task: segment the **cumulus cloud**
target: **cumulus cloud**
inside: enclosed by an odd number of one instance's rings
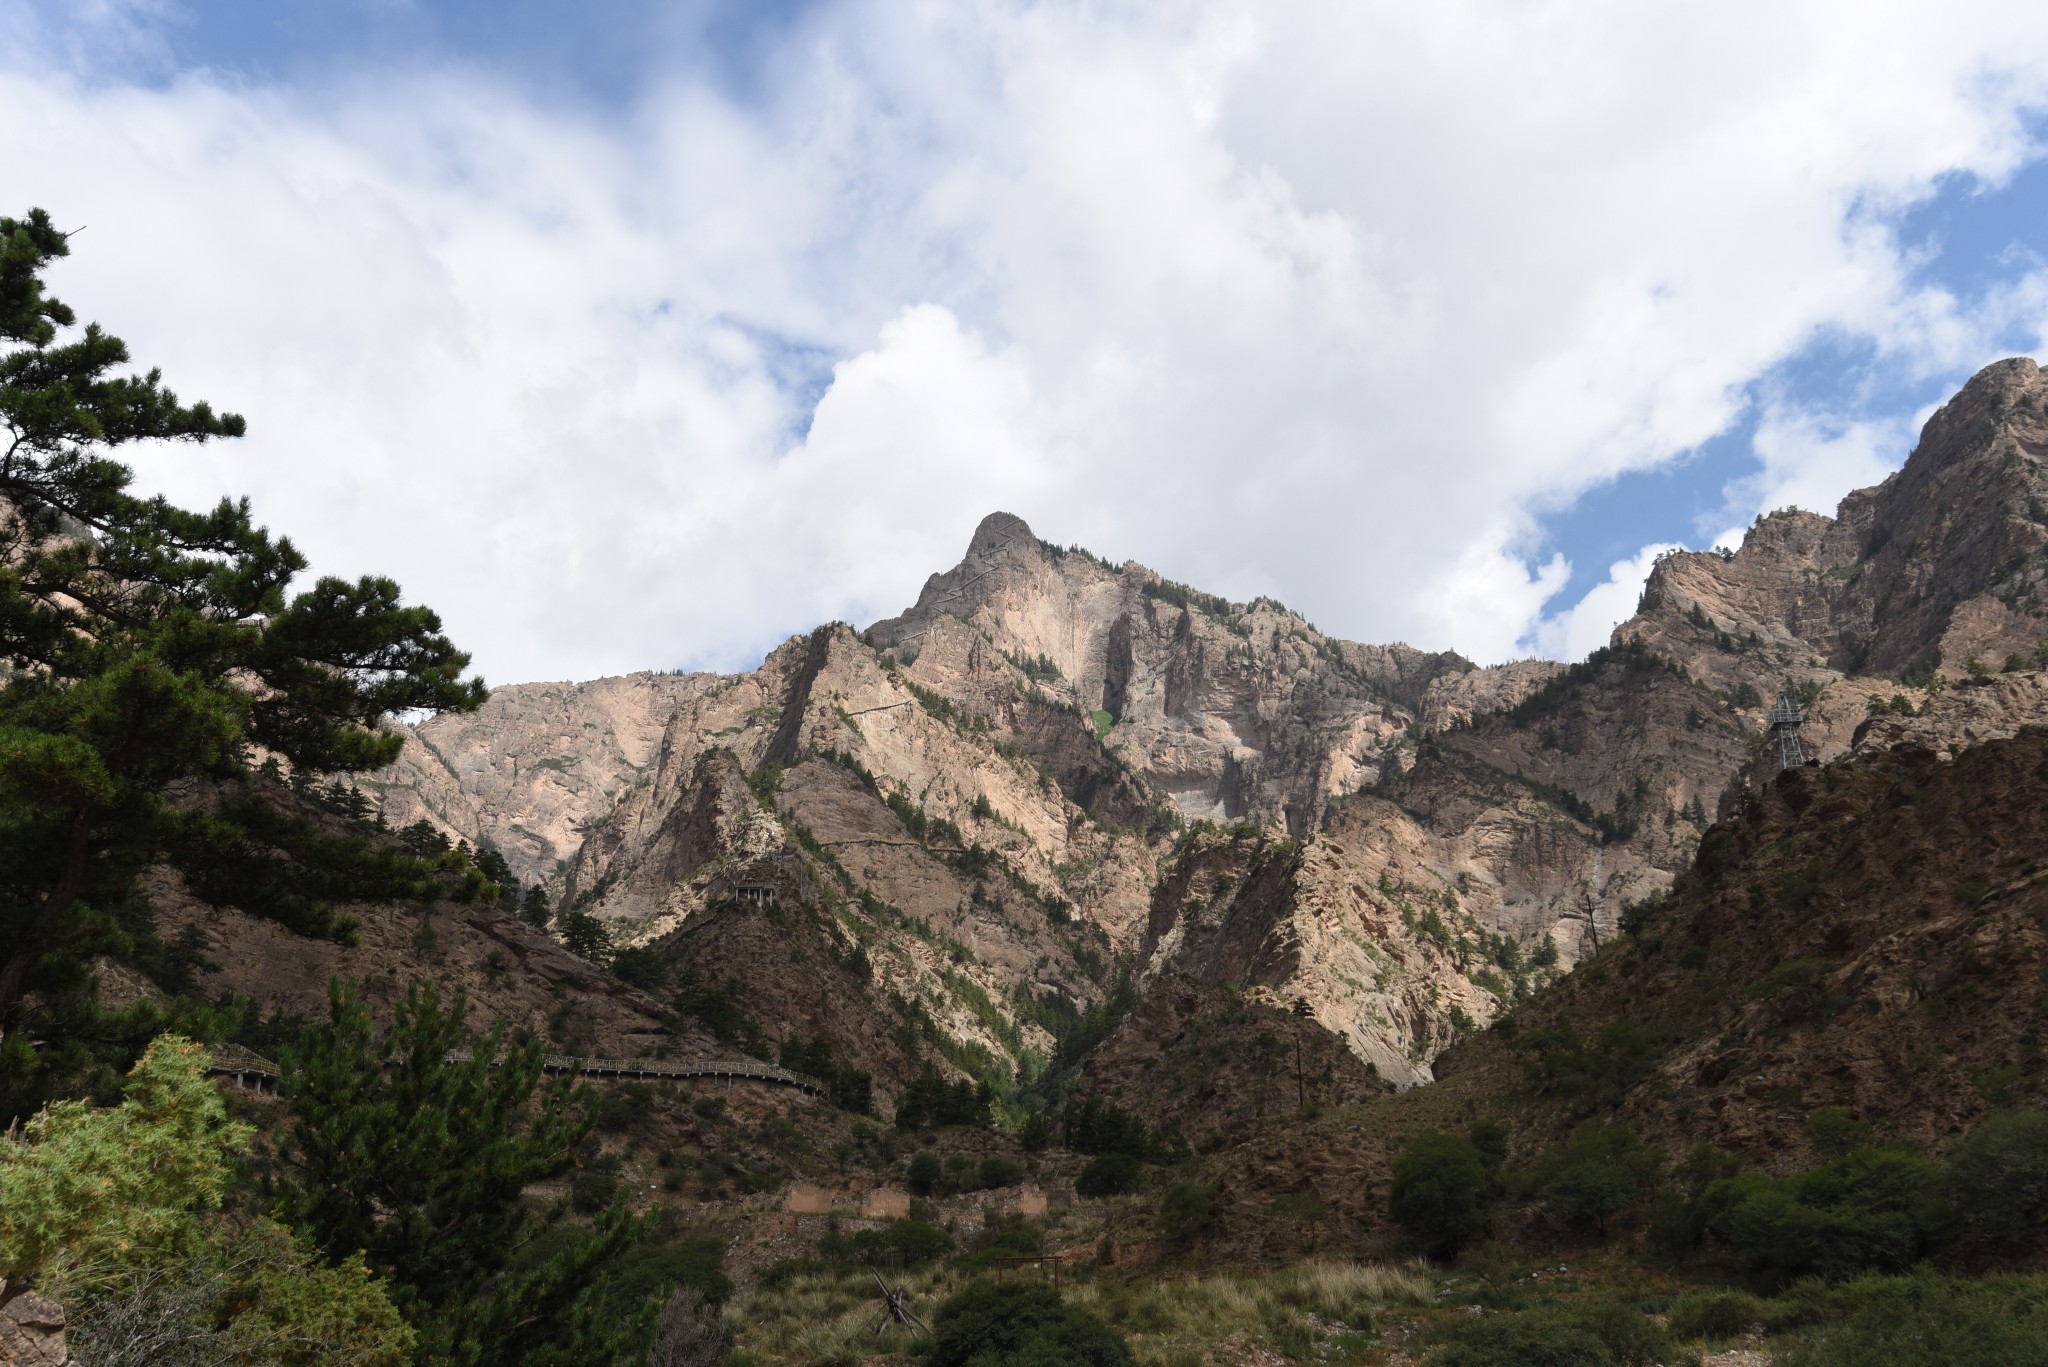
[[[1576,660],[1609,643],[1614,628],[1633,615],[1650,572],[1661,555],[1682,548],[1674,542],[1645,546],[1633,557],[1611,563],[1606,580],[1591,588],[1571,607],[1544,620],[1533,635],[1540,654],[1551,658]]]
[[[143,85],[88,68],[53,30],[0,66],[0,172],[15,199],[91,225],[56,284],[186,390],[248,414],[245,443],[141,459],[144,480],[189,501],[242,492],[331,571],[388,571],[440,609],[494,678],[559,677],[673,664],[743,667],[786,631],[897,611],[998,506],[1040,530],[1238,597],[1272,592],[1334,632],[1509,657],[1527,643],[1575,654],[1640,581],[1640,555],[1555,620],[1541,615],[1569,568],[1536,542],[1537,515],[1606,479],[1672,459],[1727,426],[1754,380],[1822,334],[1854,337],[1929,373],[1988,360],[1986,331],[1919,277],[1888,224],[1957,172],[1995,183],[2035,155],[2024,118],[2048,102],[2048,13],[2023,4],[1876,9],[1828,0],[1699,8],[1291,5],[914,7],[855,1],[813,13],[743,101],[680,66],[619,116],[567,110],[474,71],[346,72],[285,89],[198,71]],[[1827,502],[1904,454],[1892,428],[1783,411],[1765,421],[1754,497]],[[2037,277],[2000,295],[2007,322],[2048,319]]]

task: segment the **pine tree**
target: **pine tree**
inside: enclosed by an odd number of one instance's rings
[[[391,580],[324,578],[291,598],[285,592],[307,563],[291,543],[253,524],[246,500],[195,513],[128,492],[132,472],[109,453],[136,440],[204,442],[243,434],[241,417],[179,402],[154,372],[117,374],[130,358],[122,342],[93,324],[73,333],[75,314],[43,289],[43,272],[69,245],[44,211],[0,220],[0,346],[0,454],[0,1032],[0,1120],[36,1101],[37,1081],[72,1043],[93,1036],[86,966],[96,954],[124,955],[155,936],[139,875],[152,864],[169,866],[193,892],[310,935],[347,938],[352,928],[327,905],[340,896],[419,896],[435,887],[437,868],[357,835],[335,836],[260,765],[309,787],[313,776],[370,771],[395,759],[402,738],[380,723],[396,711],[475,708],[486,694],[429,609],[403,605]],[[25,1044],[31,1034],[49,1046],[39,1059]]]
[[[545,930],[553,914],[553,908],[544,885],[537,883],[526,889],[521,902],[519,912],[522,919],[537,929]]]
[[[587,1087],[566,1077],[542,1088],[544,1050],[537,1039],[509,1046],[502,1026],[479,1038],[466,1026],[463,998],[444,1010],[433,987],[415,984],[381,1034],[351,988],[338,983],[330,987],[330,1022],[308,1030],[284,1061],[284,1084],[294,1119],[280,1152],[287,1171],[282,1212],[337,1260],[361,1249],[370,1268],[391,1279],[395,1303],[420,1332],[423,1354],[435,1361],[541,1366],[611,1362],[643,1329],[655,1306],[621,1307],[606,1302],[602,1272],[640,1232],[621,1201],[580,1232],[560,1229],[563,1207],[539,1210],[523,1199],[526,1187],[567,1172],[594,1119]]]
[[[481,840],[473,857],[473,862],[483,875],[500,889],[501,899],[515,899],[518,892],[518,885],[500,849],[490,840]]]

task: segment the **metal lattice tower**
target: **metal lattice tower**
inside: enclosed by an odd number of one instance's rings
[[[1768,717],[1770,732],[1777,740],[1782,770],[1803,766],[1805,761],[1798,728],[1803,723],[1803,712],[1794,699],[1789,686],[1781,686],[1777,701]]]

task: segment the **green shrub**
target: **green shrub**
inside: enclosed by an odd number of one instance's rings
[[[1129,1194],[1142,1190],[1145,1184],[1143,1162],[1127,1154],[1109,1153],[1099,1155],[1090,1160],[1077,1179],[1075,1188],[1078,1196],[1093,1197]]]
[[[655,994],[667,989],[668,970],[660,955],[654,950],[642,947],[630,947],[614,952],[609,967],[612,975],[630,986]]]
[[[1026,1117],[1018,1132],[1019,1143],[1027,1152],[1038,1153],[1051,1146],[1055,1138],[1055,1131],[1051,1119],[1041,1112],[1034,1112]]]
[[[875,1255],[882,1255],[883,1260],[905,1268],[921,1266],[937,1259],[954,1249],[955,1240],[945,1229],[916,1219],[898,1219],[879,1229],[864,1230],[853,1236],[848,1246],[855,1257],[867,1262]]]
[[[1546,1307],[1524,1312],[1491,1315],[1459,1325],[1450,1332],[1446,1345],[1430,1360],[1434,1367],[1670,1367],[1698,1360],[1678,1349],[1667,1332],[1638,1312],[1626,1306],[1597,1303],[1570,1307]]]
[[[1135,1367],[1135,1361],[1120,1335],[1101,1319],[1083,1309],[1065,1304],[1057,1292],[1042,1283],[1014,1280],[1003,1286],[978,1281],[944,1302],[933,1317],[933,1335],[921,1351],[926,1367],[1087,1367]]]
[[[619,1179],[611,1174],[586,1169],[576,1173],[571,1183],[570,1199],[572,1208],[579,1213],[589,1215],[603,1210],[610,1205],[619,1188]]]
[[[1570,1320],[1600,1341],[1618,1367],[1663,1367],[1689,1357],[1677,1350],[1667,1330],[1638,1311],[1625,1305],[1597,1302],[1573,1307],[1564,1312]]]
[[[1459,1326],[1442,1349],[1429,1360],[1433,1367],[1615,1367],[1615,1359],[1604,1343],[1590,1331],[1551,1311],[1490,1315]]]
[[[1663,1161],[1662,1153],[1643,1144],[1625,1125],[1587,1122],[1577,1126],[1565,1140],[1546,1151],[1529,1174],[1530,1183],[1549,1208],[1575,1228],[1596,1228],[1604,1235],[1609,1219],[1641,1200],[1655,1182]]]
[[[1997,1250],[2038,1240],[2048,1221],[2048,1111],[2030,1110],[2000,1114],[1987,1119],[1949,1152],[1947,1166],[1961,1238],[1969,1245]]]
[[[1532,1033],[1524,1044],[1529,1053],[1524,1065],[1530,1083],[1540,1092],[1568,1099],[1580,1115],[1618,1105],[1629,1088],[1650,1074],[1666,1045],[1667,1035],[1624,1021],[1612,1021],[1602,1026],[1590,1042],[1581,1039],[1569,1024]]]
[[[937,1156],[928,1152],[922,1152],[912,1157],[907,1168],[907,1181],[912,1192],[920,1196],[930,1196],[942,1177],[942,1166]]]
[[[734,1288],[724,1269],[725,1242],[715,1234],[686,1234],[669,1242],[644,1241],[633,1246],[615,1263],[609,1278],[611,1291],[623,1302],[640,1303],[651,1297],[663,1300],[679,1285],[695,1290],[705,1304],[715,1307],[726,1303]]]
[[[1162,1199],[1156,1225],[1160,1233],[1169,1240],[1178,1241],[1189,1239],[1214,1222],[1214,1189],[1194,1181],[1181,1181],[1169,1188]]]
[[[1817,1108],[1806,1117],[1803,1127],[1806,1137],[1815,1150],[1830,1157],[1842,1157],[1858,1148],[1868,1145],[1872,1136],[1871,1126],[1857,1119],[1847,1108],[1832,1106]]]
[[[1756,1296],[1740,1291],[1692,1292],[1675,1300],[1668,1311],[1668,1328],[1670,1333],[1681,1340],[1734,1338],[1750,1332],[1752,1327],[1765,1321],[1770,1309],[1769,1304]]]
[[[1045,1251],[1040,1227],[1027,1218],[1016,1214],[1003,1215],[999,1214],[990,1217],[972,1245],[972,1252],[966,1261],[971,1265],[985,1266],[997,1258],[1038,1256]]]
[[[1393,1167],[1388,1213],[1435,1256],[1449,1256],[1463,1246],[1484,1223],[1483,1199],[1488,1185],[1484,1155],[1469,1139],[1458,1135],[1431,1133],[1411,1138]]]
[[[1695,1144],[1672,1173],[1672,1181],[1656,1195],[1649,1208],[1646,1234],[1650,1249],[1670,1261],[1681,1261],[1698,1247],[1706,1231],[1703,1195],[1715,1182],[1735,1176],[1740,1170],[1740,1161],[1706,1141]]]
[[[1812,1328],[1774,1359],[1783,1367],[1860,1367],[1880,1363],[1887,1367],[2026,1367],[2048,1361],[2048,1311],[2038,1279],[2003,1279],[1979,1283],[1955,1281],[1924,1272],[1907,1277],[1869,1277],[1846,1285],[1837,1299],[1851,1307],[1841,1320]]]
[[[653,1112],[653,1096],[650,1087],[640,1083],[625,1083],[615,1088],[607,1089],[597,1095],[593,1108],[597,1127],[611,1133],[623,1132],[647,1120]]]
[[[1708,1231],[1728,1245],[1763,1282],[1774,1284],[1812,1275],[1835,1281],[1866,1271],[1900,1270],[1915,1263],[1947,1218],[1941,1170],[1930,1160],[1899,1148],[1863,1149],[1787,1179],[1745,1174],[1714,1182],[1700,1202]]]
[[[1010,1159],[992,1156],[982,1159],[978,1169],[978,1185],[983,1189],[999,1189],[1017,1185],[1023,1179],[1024,1171],[1021,1165]]]
[[[130,1259],[182,1238],[197,1211],[219,1206],[236,1154],[249,1146],[251,1127],[231,1120],[219,1090],[203,1074],[209,1060],[202,1046],[169,1033],[154,1040],[127,1076],[125,1100],[117,1107],[97,1108],[80,1101],[55,1102],[26,1123],[21,1143],[0,1143],[0,1274],[18,1279],[54,1264]]]
[[[879,1228],[863,1230],[850,1235],[834,1229],[819,1240],[818,1249],[820,1257],[832,1264],[857,1267],[866,1263],[901,1268],[914,1268],[934,1261],[952,1251],[956,1242],[945,1229],[914,1217],[894,1220]]]

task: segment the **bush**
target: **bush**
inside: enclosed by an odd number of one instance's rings
[[[1433,1367],[1654,1367],[1698,1360],[1678,1350],[1667,1332],[1638,1312],[1625,1306],[1598,1303],[1567,1308],[1546,1307],[1526,1312],[1492,1315],[1453,1328],[1446,1347],[1432,1361]]]
[[[624,1132],[649,1119],[653,1109],[653,1093],[647,1085],[639,1083],[627,1083],[601,1092],[595,1098],[593,1109],[597,1128],[612,1133]]]
[[[656,995],[667,988],[668,970],[659,953],[644,947],[631,947],[615,951],[608,966],[612,975],[628,985]]]
[[[1676,1300],[1668,1311],[1668,1329],[1672,1335],[1682,1340],[1735,1338],[1747,1333],[1766,1320],[1771,1306],[1754,1295],[1739,1291],[1691,1292]]]
[[[1215,1217],[1213,1197],[1215,1189],[1193,1181],[1183,1181],[1172,1185],[1164,1195],[1156,1222],[1159,1232],[1167,1239],[1177,1241],[1189,1239],[1213,1223]]]
[[[1016,1185],[1023,1179],[1023,1168],[1013,1160],[1000,1157],[987,1157],[981,1161],[978,1171],[979,1187],[983,1189],[998,1189]]]
[[[579,1213],[587,1215],[594,1214],[608,1207],[618,1192],[619,1182],[615,1175],[589,1170],[583,1170],[576,1173],[571,1183],[570,1199],[572,1208]]]
[[[1704,1141],[1694,1144],[1673,1173],[1674,1183],[1656,1196],[1649,1208],[1646,1235],[1650,1249],[1673,1262],[1681,1260],[1697,1248],[1705,1232],[1704,1192],[1716,1182],[1736,1175],[1740,1170],[1740,1161]]]
[[[1484,1224],[1483,1197],[1487,1187],[1486,1165],[1479,1149],[1463,1136],[1432,1132],[1410,1140],[1395,1163],[1389,1197],[1389,1214],[1415,1237],[1432,1256],[1449,1256],[1463,1246]]]
[[[838,1066],[829,1043],[821,1039],[807,1040],[795,1038],[781,1044],[778,1059],[782,1067],[817,1079],[825,1084],[830,1098],[834,1105],[857,1114],[871,1113],[872,1107],[872,1078],[869,1072]]]
[[[853,1236],[848,1246],[855,1257],[863,1261],[873,1261],[875,1255],[881,1255],[883,1260],[905,1268],[918,1267],[936,1260],[954,1249],[955,1240],[945,1229],[916,1219],[897,1219],[880,1229],[864,1230]]]
[[[1057,1292],[1042,1283],[1015,1281],[1003,1286],[977,1282],[945,1301],[933,1317],[933,1335],[923,1349],[925,1367],[1052,1367],[1135,1367],[1135,1361],[1121,1337],[1107,1323],[1083,1309],[1065,1304]]]
[[[1020,1144],[1027,1152],[1038,1153],[1051,1146],[1055,1137],[1053,1122],[1042,1113],[1034,1112],[1025,1119],[1018,1132]]]
[[[1643,1144],[1625,1125],[1588,1122],[1576,1127],[1564,1142],[1546,1151],[1531,1173],[1532,1184],[1549,1207],[1575,1228],[1595,1227],[1604,1235],[1608,1220],[1639,1200],[1652,1186],[1662,1165],[1662,1153]]]
[[[70,1311],[72,1362],[104,1367],[157,1367],[220,1362],[290,1364],[295,1367],[400,1367],[415,1360],[416,1336],[389,1301],[384,1285],[355,1253],[333,1267],[310,1243],[264,1217],[242,1226],[225,1220],[206,1223],[173,1254],[98,1265],[82,1282],[48,1284]]]
[[[1803,1127],[1807,1139],[1817,1152],[1832,1158],[1842,1157],[1857,1149],[1868,1145],[1872,1137],[1871,1126],[1857,1119],[1847,1108],[1835,1106],[1817,1108],[1806,1117]]]
[[[1457,1327],[1446,1346],[1430,1360],[1433,1367],[1615,1367],[1615,1358],[1596,1335],[1560,1315],[1548,1311],[1487,1316]]]
[[[1017,1214],[991,1215],[972,1245],[972,1255],[966,1260],[970,1265],[985,1266],[1000,1257],[1028,1257],[1040,1255],[1045,1251],[1040,1227],[1027,1218]]]
[[[1595,1303],[1574,1307],[1566,1312],[1571,1321],[1591,1334],[1602,1343],[1618,1367],[1663,1367],[1689,1356],[1679,1352],[1667,1331],[1633,1308],[1613,1303]]]
[[[1940,1170],[1931,1160],[1901,1149],[1864,1149],[1787,1179],[1745,1174],[1714,1182],[1700,1201],[1707,1229],[1731,1248],[1767,1285],[1813,1275],[1836,1281],[1867,1270],[1898,1271],[1915,1263],[1946,1218]]]
[[[134,1260],[153,1249],[179,1241],[199,1210],[219,1206],[235,1155],[249,1146],[251,1128],[230,1119],[220,1092],[203,1074],[208,1061],[204,1048],[169,1033],[155,1039],[126,1077],[126,1099],[117,1107],[97,1109],[78,1100],[53,1103],[26,1123],[23,1143],[0,1143],[0,1275],[20,1280],[55,1265]]]
[[[1888,1367],[2009,1367],[2048,1362],[2048,1305],[2043,1304],[2038,1279],[1977,1283],[1958,1282],[1923,1272],[1910,1277],[1865,1278],[1840,1289],[1852,1307],[1841,1321],[1811,1329],[1777,1359],[1784,1367],[1861,1367],[1878,1362]]]
[[[1947,1167],[1962,1239],[1968,1244],[1990,1249],[2005,1249],[2038,1240],[2048,1221],[2048,1111],[2030,1110],[1996,1115],[1981,1124],[1949,1153]]]
[[[907,1168],[907,1181],[912,1192],[920,1196],[930,1196],[942,1177],[942,1166],[936,1155],[924,1151],[912,1157]]]
[[[1076,1194],[1086,1197],[1098,1197],[1133,1193],[1142,1190],[1145,1184],[1143,1164],[1137,1159],[1125,1154],[1102,1154],[1090,1160],[1076,1180]]]
[[[702,1305],[715,1310],[729,1299],[734,1288],[723,1267],[725,1242],[715,1234],[684,1234],[665,1243],[647,1241],[634,1245],[615,1263],[609,1277],[610,1287],[620,1300],[638,1304],[651,1298],[664,1299],[678,1286],[696,1291]]]

